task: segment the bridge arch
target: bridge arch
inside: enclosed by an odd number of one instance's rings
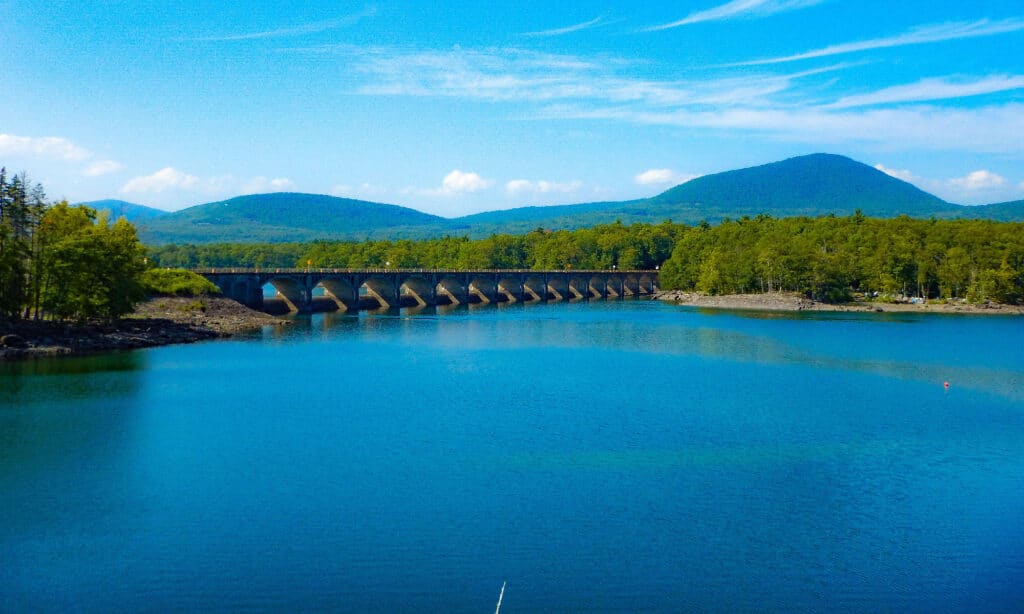
[[[572,296],[569,287],[569,278],[563,274],[557,274],[548,276],[546,288],[546,295],[555,300],[564,300]]]
[[[435,304],[435,285],[431,283],[421,275],[411,275],[402,281],[399,288],[400,294],[400,301],[409,306],[413,304],[417,306],[422,307]]]
[[[303,280],[292,276],[276,276],[269,278],[262,288],[272,287],[274,294],[274,298],[282,300],[288,313],[295,313],[308,311],[311,303],[311,288],[307,287]]]
[[[364,301],[369,302],[376,302],[379,309],[397,309],[400,307],[398,290],[388,277],[371,275],[365,278],[359,289],[360,305],[364,304]]]
[[[469,293],[467,285],[459,277],[451,275],[445,275],[439,279],[435,287],[435,300],[440,303],[444,299],[448,304],[455,305],[464,304],[469,302]]]
[[[499,299],[503,296],[509,304],[521,301],[523,296],[523,284],[519,276],[512,276],[506,275],[499,278],[496,285],[496,293]]]
[[[325,291],[325,296],[332,300],[340,311],[353,310],[357,310],[359,306],[359,296],[358,289],[354,287],[349,281],[343,278],[331,277],[327,277],[320,280],[313,288],[322,287]]]
[[[468,290],[470,296],[478,298],[479,302],[486,303],[496,302],[497,298],[497,285],[491,276],[473,276],[470,280]]]
[[[546,300],[548,296],[548,284],[544,277],[539,275],[528,275],[523,278],[522,287],[523,301],[532,302]]]
[[[609,298],[618,298],[623,296],[623,281],[621,276],[617,275],[610,275],[605,278],[605,295]]]

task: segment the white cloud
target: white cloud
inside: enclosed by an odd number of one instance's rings
[[[291,179],[282,177],[272,178],[261,176],[239,178],[229,174],[204,178],[189,174],[168,166],[152,174],[133,178],[121,187],[120,192],[124,194],[157,194],[171,191],[200,193],[210,196],[247,194],[287,191],[295,190],[295,184]]]
[[[123,185],[120,192],[124,194],[143,193],[159,193],[174,189],[181,190],[191,190],[200,186],[200,178],[187,174],[170,167],[166,167],[150,175],[133,178]]]
[[[376,12],[376,8],[368,7],[357,13],[335,19],[309,23],[296,26],[266,31],[196,38],[191,40],[203,42],[224,42],[285,37],[298,36],[326,31],[349,26],[367,17],[372,17]]]
[[[656,31],[674,28],[701,22],[728,19],[738,17],[765,16],[785,11],[802,8],[818,4],[824,0],[733,0],[725,4],[702,11],[695,12],[684,18],[673,22],[647,28],[645,31]]]
[[[959,188],[969,191],[991,190],[1003,187],[1006,183],[1005,178],[987,170],[978,170],[970,173],[964,177],[949,180],[950,185]]]
[[[478,192],[489,188],[493,183],[492,181],[485,179],[476,173],[472,172],[465,172],[455,169],[445,176],[439,193],[447,195]]]
[[[274,192],[290,191],[295,188],[295,184],[291,179],[285,178],[277,178],[269,179],[262,176],[258,176],[245,181],[240,190],[242,194],[252,194]]]
[[[505,188],[508,195],[519,196],[526,194],[540,195],[560,193],[561,194],[569,194],[577,191],[583,186],[581,181],[558,182],[543,180],[534,181],[523,179],[515,179],[507,182]]]
[[[1024,88],[1024,76],[997,75],[971,81],[954,82],[946,78],[925,79],[913,84],[890,87],[866,94],[843,97],[827,107],[832,108],[847,108],[883,104],[940,100],[969,97],[1019,89]]]
[[[549,37],[562,35],[572,33],[593,27],[599,25],[603,20],[602,16],[597,18],[581,23],[561,28],[534,32],[529,32],[521,34],[521,36],[528,37]]]
[[[890,176],[907,182],[912,183],[918,178],[908,170],[901,170],[888,168],[881,164],[876,164],[874,168]]]
[[[680,174],[670,169],[650,169],[636,175],[634,178],[635,183],[642,185],[652,185],[679,184],[698,177],[698,175],[690,175]]]
[[[367,182],[355,186],[348,184],[338,184],[332,187],[330,194],[334,196],[345,198],[368,199],[379,198],[387,194],[388,190],[381,186]]]
[[[108,174],[122,170],[124,168],[121,163],[111,160],[100,160],[92,163],[82,170],[83,175],[91,177],[96,177]]]
[[[0,155],[24,154],[48,158],[53,158],[68,161],[81,161],[89,158],[93,155],[89,150],[85,149],[62,137],[27,137],[8,134],[0,134]]]
[[[918,27],[905,33],[890,37],[834,45],[819,49],[792,55],[737,63],[729,66],[746,66],[782,63],[876,49],[988,36],[1024,30],[1024,20],[1016,18],[997,21],[985,19],[972,22],[956,22]]]

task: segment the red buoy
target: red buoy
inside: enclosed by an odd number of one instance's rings
[[[947,381],[945,381],[944,384],[944,388],[948,390],[950,387],[950,383]]]

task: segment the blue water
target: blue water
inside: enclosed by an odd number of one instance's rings
[[[455,310],[450,314],[315,316],[249,338],[55,361],[0,365],[0,611],[235,611],[490,612],[507,580],[501,612],[857,611],[1024,612],[1024,322],[1020,318],[867,314],[751,314],[697,311],[640,300]]]

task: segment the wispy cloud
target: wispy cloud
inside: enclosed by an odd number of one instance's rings
[[[516,179],[507,182],[505,188],[507,193],[512,196],[559,194],[569,194],[578,191],[583,185],[581,181],[574,181],[562,182],[543,180]]]
[[[673,169],[662,168],[660,169],[650,169],[640,173],[634,177],[634,181],[639,185],[653,185],[680,184],[698,177],[698,175],[676,173]]]
[[[723,70],[705,77],[683,80],[662,80],[645,77],[642,65],[611,58],[544,54],[516,49],[425,51],[379,48],[371,50],[334,50],[347,55],[347,64],[364,79],[355,92],[366,95],[443,97],[499,103],[516,102],[521,116],[529,119],[607,121],[693,128],[825,145],[854,143],[985,152],[1015,152],[1024,136],[1024,105],[1012,102],[993,102],[968,108],[920,105],[923,101],[986,92],[996,93],[1019,87],[1019,75],[964,78],[946,77],[854,96],[837,96],[832,93],[837,83],[826,74],[852,68],[858,64],[841,64],[782,74],[776,69],[745,70],[742,75]]]
[[[970,191],[988,190],[1003,187],[1006,183],[1005,178],[997,174],[987,170],[982,169],[970,173],[964,177],[951,179],[949,184]]]
[[[553,37],[573,33],[600,25],[604,19],[603,17],[598,17],[591,20],[573,25],[555,29],[523,33],[520,35],[526,37]]]
[[[124,166],[118,162],[111,160],[100,160],[92,163],[82,170],[82,174],[89,177],[98,177],[122,170]]]
[[[198,37],[190,40],[204,42],[223,42],[299,36],[316,33],[350,26],[365,18],[374,16],[377,10],[373,7],[366,7],[360,12],[334,19],[320,21],[289,27],[265,31],[202,37]]]
[[[835,45],[794,55],[740,62],[727,66],[748,66],[776,64],[876,49],[931,43],[970,38],[990,36],[1024,30],[1024,21],[1018,17],[996,21],[986,19],[970,22],[954,22],[943,24],[923,26],[892,37],[872,39]]]
[[[28,137],[9,134],[0,134],[0,155],[29,155],[67,161],[81,161],[92,157],[92,152],[62,137]]]
[[[122,194],[159,194],[167,192],[191,192],[204,194],[209,196],[229,194],[248,194],[287,191],[294,189],[296,184],[290,179],[281,177],[271,178],[260,176],[241,178],[229,174],[202,178],[168,166],[149,175],[132,178],[119,189]]]
[[[692,13],[686,17],[672,22],[645,28],[644,31],[659,31],[702,22],[737,18],[742,17],[761,17],[781,12],[803,8],[821,3],[825,0],[734,0],[725,4],[709,9]]]
[[[891,87],[864,94],[844,97],[827,107],[840,109],[885,104],[953,99],[990,94],[1024,88],[1024,76],[995,75],[988,77],[968,81],[962,80],[955,81],[948,78],[925,79],[916,83]]]

